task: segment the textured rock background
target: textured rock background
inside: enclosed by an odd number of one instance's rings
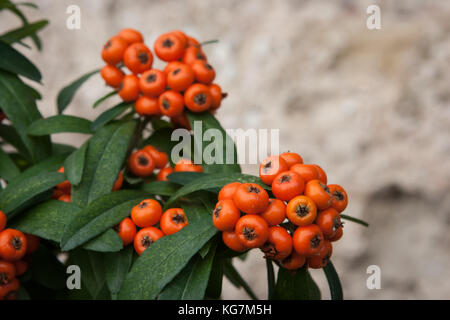
[[[56,94],[61,87],[80,75],[101,65],[100,50],[106,39],[124,27],[133,27],[142,31],[150,45],[160,33],[179,28],[202,40],[220,39],[220,43],[204,48],[217,72],[217,81],[230,94],[217,116],[225,128],[280,128],[280,149],[298,151],[307,161],[321,164],[329,174],[329,180],[343,185],[349,192],[351,200],[347,213],[371,222],[369,230],[349,222],[345,226],[345,237],[335,246],[333,262],[341,275],[346,297],[351,299],[430,298],[450,298],[450,234],[448,230],[450,223],[450,92],[450,3],[443,1],[256,1],[75,1],[81,7],[81,30],[66,29],[66,9],[73,1],[39,0],[40,10],[26,9],[29,16],[35,18],[50,18],[51,24],[40,34],[44,40],[44,52],[22,50],[37,63],[43,74],[44,86],[40,89],[44,96],[39,106],[45,116],[54,115],[56,108]],[[108,106],[106,104],[93,111],[90,105],[108,90],[98,76],[82,88],[66,113],[94,118]],[[266,295],[265,266],[261,253],[254,251],[246,262],[235,262],[260,297]],[[369,4],[380,4],[382,29],[373,32],[366,28],[366,9]],[[382,290],[366,289],[366,267],[372,264],[380,265],[382,273]],[[223,298],[246,298],[245,294],[226,283]],[[55,140],[81,144],[85,138],[81,135],[58,135]],[[17,22],[14,18],[3,14],[0,23],[1,30]],[[312,272],[328,298],[323,273]],[[247,172],[256,173],[255,166],[245,166]]]

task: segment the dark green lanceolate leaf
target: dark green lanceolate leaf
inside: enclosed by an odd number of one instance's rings
[[[79,266],[81,271],[81,276],[82,288],[86,288],[92,298],[96,299],[100,298],[102,290],[105,286],[105,277],[104,258],[104,254],[97,252],[80,249],[77,249],[70,253],[69,264],[71,264]]]
[[[64,154],[59,154],[50,157],[37,163],[30,167],[29,167],[14,179],[10,184],[16,185],[28,179],[40,174],[47,173],[57,172],[62,165],[66,156],[68,156]]]
[[[100,196],[111,192],[120,170],[124,162],[128,147],[136,125],[133,120],[128,122],[111,124],[101,128],[90,138],[86,153],[85,162],[82,179],[78,186],[72,187],[72,196],[71,201],[82,208]]]
[[[11,227],[27,233],[36,235],[41,238],[57,242],[59,243],[61,239],[62,233],[66,225],[81,209],[73,204],[55,200],[48,200],[28,210],[15,219],[13,221]]]
[[[196,153],[200,154],[200,149],[201,151],[204,172],[208,173],[229,172],[227,173],[242,172],[237,160],[237,152],[233,140],[228,135],[214,116],[208,112],[198,113],[188,112],[186,113],[194,133],[194,143],[196,147]],[[205,140],[205,132],[210,129],[216,129],[218,136],[213,136],[214,140],[209,142]],[[202,125],[199,127],[195,127],[195,122]]]
[[[17,74],[21,75],[29,79],[39,82],[41,81],[41,74],[37,68],[24,56],[18,51],[6,43],[0,40],[0,55],[3,59],[0,59],[0,69],[1,69]]]
[[[134,263],[130,272],[126,277],[119,295],[119,299],[155,299],[161,290],[181,271],[200,248],[210,239],[215,235],[217,231],[213,225],[211,219],[198,219],[173,235],[163,237],[153,244],[150,249],[145,251]],[[185,207],[188,217],[190,208]]]
[[[350,216],[344,214],[340,214],[341,218],[343,219],[357,223],[366,227],[369,227],[369,223],[366,222],[360,219]]]
[[[199,300],[204,298],[209,279],[212,269],[216,247],[216,243],[214,243],[214,247],[204,259],[198,255],[193,257],[186,267],[167,285],[158,297],[159,300]]]
[[[5,153],[0,147],[0,178],[2,178],[8,181],[12,180],[12,179],[20,174],[20,171],[16,165],[7,153]]]
[[[91,130],[95,132],[96,131],[101,127],[113,120],[120,115],[126,110],[132,106],[132,104],[124,102],[121,103],[107,110],[98,116],[92,123],[90,127]]]
[[[22,156],[27,158],[30,159],[30,156],[28,151],[20,136],[17,132],[13,126],[6,125],[4,124],[0,124],[0,137],[7,143],[8,143],[16,149]]]
[[[216,254],[213,262],[210,277],[207,288],[205,294],[207,298],[215,299],[219,299],[221,295],[222,291],[222,287],[223,279],[224,274],[223,261],[222,257],[221,257]]]
[[[275,289],[274,299],[285,300],[320,300],[320,292],[316,284],[310,275],[306,267],[303,267],[299,269],[292,275],[290,271],[284,268],[279,268],[277,282]]]
[[[69,132],[74,133],[83,133],[88,134],[92,133],[90,129],[91,123],[89,120],[82,118],[74,116],[66,115],[58,115],[47,118],[38,120],[30,125],[27,130],[27,134],[34,136],[40,136],[58,133],[65,133]]]
[[[99,72],[101,70],[95,70],[84,75],[79,78],[62,89],[59,93],[57,99],[58,113],[62,113],[67,107],[70,103],[78,89],[80,88],[82,84],[88,80],[91,76]]]
[[[70,145],[58,143],[53,143],[52,146],[52,155],[67,155],[75,151],[76,149],[75,147]]]
[[[141,201],[149,197],[147,193],[141,191],[127,190],[121,190],[104,195],[93,201],[85,208],[74,216],[70,223],[65,228],[61,241],[61,246],[62,250],[67,251],[75,248],[83,244],[97,236],[108,229],[114,226],[130,214],[132,207]]]
[[[275,280],[273,264],[271,259],[266,259],[267,278],[268,286],[268,300],[272,300],[275,293]]]
[[[93,251],[102,252],[118,252],[123,248],[123,244],[122,240],[118,234],[113,229],[109,229],[103,233],[95,238],[87,242],[82,248]]]
[[[165,120],[161,119],[157,117],[152,117],[151,119],[152,129],[156,131],[162,128],[166,128],[173,129],[173,127],[171,123]]]
[[[174,172],[167,177],[169,181],[182,185],[185,185],[190,183],[195,180],[199,179],[199,178],[207,176],[207,174],[206,173],[198,172]]]
[[[220,188],[229,183],[237,181],[243,183],[256,183],[260,185],[266,189],[270,189],[270,187],[262,183],[259,178],[249,175],[238,173],[220,173],[218,174],[209,174],[195,180],[190,183],[185,185],[172,195],[170,199],[166,202],[166,207],[170,205],[180,198],[189,194],[193,192],[201,190],[205,190],[215,188]]]
[[[80,183],[83,172],[84,164],[85,162],[86,152],[89,141],[86,141],[80,148],[74,151],[71,155],[67,157],[64,163],[64,170],[65,174],[69,181],[72,185],[76,186]]]
[[[133,246],[129,246],[118,252],[106,254],[104,255],[105,269],[105,273],[106,283],[110,292],[114,294],[118,293],[127,274],[131,266],[133,259]]]
[[[232,264],[230,259],[226,259],[228,260],[224,260],[223,265],[224,273],[228,280],[238,288],[243,288],[250,297],[250,298],[254,300],[258,300],[258,298],[252,290],[251,288],[241,276],[239,273]]]
[[[31,255],[32,263],[30,264],[30,268],[31,278],[36,282],[45,287],[50,289],[57,290],[64,289],[66,286],[66,269],[51,251],[41,244],[38,250]]]
[[[210,276],[215,254],[216,244],[215,242],[205,258],[200,257],[202,256],[197,256],[193,269],[189,277],[182,293],[181,300],[199,300],[204,298],[206,290]]]
[[[180,187],[179,185],[168,181],[153,181],[155,182],[146,183],[141,186],[140,189],[147,192],[151,194],[167,196],[170,196],[176,192]]]
[[[0,207],[2,211],[4,211],[9,218],[14,215],[12,212],[22,206],[28,200],[52,188],[66,179],[63,174],[57,172],[47,173],[45,172],[18,182],[19,183],[12,182],[4,189],[0,195]]]
[[[29,87],[24,83],[17,76],[5,71],[0,70],[0,106],[14,126],[14,127],[27,149],[27,154],[33,162],[35,162],[48,156],[51,150],[51,146],[49,137],[32,137],[28,136],[26,131],[28,126],[33,122],[42,118],[38,110],[33,96]]]
[[[326,276],[329,286],[332,300],[342,300],[343,298],[343,293],[342,288],[339,277],[331,261],[328,261],[327,265],[323,268],[323,270]]]
[[[0,35],[0,40],[1,40],[9,44],[10,44],[21,41],[23,39],[29,36],[35,35],[38,31],[45,27],[48,23],[48,20],[40,20],[35,22],[27,24],[19,28],[10,31],[4,34]]]
[[[103,102],[107,100],[109,98],[119,93],[115,90],[105,95],[94,102],[93,107],[94,108],[95,108]]]

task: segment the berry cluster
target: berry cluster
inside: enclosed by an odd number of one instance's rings
[[[7,220],[6,215],[0,210],[0,300],[15,300],[17,297],[17,293],[20,287],[20,282],[18,278],[26,272],[31,261],[30,254],[34,252],[38,249],[41,240],[35,235],[21,233],[21,231],[10,228],[4,229],[6,228]]]
[[[124,247],[134,242],[135,250],[139,255],[152,244],[165,235],[170,235],[179,231],[188,224],[188,220],[182,208],[170,208],[163,213],[162,208],[159,202],[153,199],[147,199],[142,201],[131,209],[131,217],[124,218],[117,227],[117,231],[123,242]],[[140,228],[139,232],[136,228]]]
[[[221,231],[223,241],[230,249],[240,252],[253,248],[260,248],[267,258],[275,260],[286,269],[293,270],[300,268],[306,263],[310,268],[321,268],[326,265],[332,253],[332,242],[339,240],[343,236],[343,231],[340,214],[346,207],[348,201],[346,191],[340,185],[327,185],[327,176],[323,169],[317,165],[311,164],[304,164],[301,156],[290,151],[277,156],[270,156],[261,163],[259,173],[261,181],[265,184],[270,185],[274,198],[269,199],[269,193],[258,184],[234,182],[226,185],[221,189],[216,206],[213,212],[213,222],[216,228]]]
[[[71,201],[71,190],[72,186],[70,182],[66,180],[56,186],[53,190],[52,198],[55,199],[66,202],[70,203]],[[118,178],[116,180],[113,186],[113,187],[112,191],[116,191],[121,189],[123,182],[123,173],[119,172]],[[57,171],[64,174],[65,171],[63,166]]]
[[[157,181],[167,181],[167,176],[173,172],[202,172],[203,170],[201,165],[195,165],[190,159],[180,159],[176,164],[174,168],[171,167],[168,160],[168,155],[164,152],[160,151],[155,147],[151,145],[146,145],[146,146],[132,153],[128,160],[128,165],[130,172],[139,177],[147,177],[153,174],[155,169],[159,169],[157,176]]]
[[[227,95],[222,93],[221,87],[213,82],[215,78],[215,69],[207,62],[207,58],[202,49],[202,45],[195,39],[178,30],[160,35],[154,43],[154,51],[157,57],[167,63],[163,70],[152,68],[153,60],[153,55],[151,51],[143,42],[143,37],[141,33],[132,29],[124,29],[107,41],[102,50],[101,55],[106,64],[101,70],[101,74],[107,85],[117,89],[119,95],[124,101],[135,102],[135,108],[137,113],[143,116],[168,116],[175,125],[189,128],[189,123],[184,113],[185,107],[193,112],[213,111],[219,108],[222,100]],[[124,65],[132,74],[125,74],[122,69]]]

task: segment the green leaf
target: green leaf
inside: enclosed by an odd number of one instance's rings
[[[222,172],[232,173],[236,172],[240,174],[241,170],[237,160],[237,152],[233,140],[228,135],[214,116],[210,112],[194,113],[187,110],[186,114],[193,129],[194,137],[194,143],[196,148],[196,152],[199,156],[201,150],[203,168],[205,173],[217,173]],[[215,129],[219,131],[221,135],[221,140],[209,142],[204,140],[204,133],[210,129]],[[222,156],[218,156],[218,162],[215,164],[215,152],[213,156],[208,150],[212,147],[216,151],[221,152]],[[195,127],[195,122],[200,123],[200,127]],[[230,158],[232,163],[228,163],[227,158]],[[228,151],[227,145],[233,147]],[[223,147],[220,148],[219,141]]]
[[[222,291],[222,286],[224,273],[223,262],[223,258],[216,253],[213,263],[209,281],[205,294],[207,298],[220,299]]]
[[[56,172],[48,173],[44,172],[42,173],[17,183],[12,182],[4,189],[0,195],[0,207],[2,211],[4,211],[8,218],[12,217],[12,212],[27,201],[40,194],[52,188],[66,179],[63,174]]]
[[[42,77],[41,74],[34,64],[29,61],[26,57],[9,45],[2,41],[0,41],[0,55],[2,58],[0,61],[0,69],[1,69],[17,74],[21,75],[31,80],[35,81],[40,82]]]
[[[176,192],[180,187],[179,185],[168,181],[153,181],[153,182],[141,184],[143,185],[139,188],[142,190],[147,192],[151,194],[166,196],[170,196]]]
[[[165,120],[161,119],[157,117],[152,117],[151,120],[152,129],[156,131],[162,128],[168,128],[173,130],[173,127],[171,123]]]
[[[73,264],[79,266],[81,270],[81,274],[82,288],[85,287],[92,297],[94,299],[99,298],[103,289],[105,285],[105,281],[104,254],[97,252],[79,249],[77,249],[70,253],[69,264]]]
[[[49,137],[32,137],[28,136],[26,131],[28,126],[33,122],[42,118],[38,110],[33,96],[29,87],[20,80],[17,76],[5,71],[0,70],[0,106],[5,113],[19,135],[29,154],[34,162],[46,158],[50,154],[51,146]]]
[[[0,124],[0,136],[4,141],[8,143],[12,146],[24,157],[30,160],[31,160],[31,157],[29,153],[27,148],[23,142],[20,136],[17,132],[13,126],[6,125],[4,124]]]
[[[94,102],[93,107],[94,108],[95,108],[103,102],[109,98],[119,93],[115,90],[111,92],[98,99],[98,100]]]
[[[55,290],[60,290],[66,288],[66,268],[62,264],[51,251],[41,244],[38,250],[31,255],[32,262],[30,265],[30,271],[32,280],[47,288]]]
[[[225,275],[229,281],[239,288],[241,287],[244,289],[251,299],[256,300],[258,300],[258,298],[252,290],[251,288],[241,276],[239,273],[232,264],[230,259],[226,259],[228,260],[224,260],[223,266]]]
[[[156,242],[139,257],[134,263],[130,272],[127,276],[119,294],[119,299],[155,299],[160,291],[185,267],[188,262],[201,247],[210,239],[215,235],[217,231],[213,225],[211,219],[199,219],[191,223],[180,231],[172,235],[163,237]],[[206,208],[194,207],[185,209],[188,216],[191,209],[196,210],[202,210],[207,214]]]
[[[116,252],[120,251],[123,247],[122,239],[120,237],[113,229],[109,229],[103,233],[95,238],[87,242],[82,248],[93,251],[102,252]]]
[[[275,286],[275,280],[273,264],[271,259],[266,259],[267,278],[268,286],[268,300],[272,300],[274,296]]]
[[[11,1],[7,0],[2,0],[1,3],[2,7],[6,8],[6,9],[11,11],[14,14],[19,17],[23,24],[24,25],[29,25],[29,23],[27,19],[20,10],[15,7],[19,4],[13,4]],[[40,49],[41,51],[41,42],[37,34],[32,34],[30,37],[35,44],[39,51]]]
[[[357,223],[362,225],[366,227],[369,227],[369,223],[366,222],[360,219],[350,216],[344,214],[340,214],[340,217],[343,219]]]
[[[216,174],[209,174],[195,180],[190,183],[185,185],[172,195],[165,205],[167,207],[182,197],[187,195],[193,192],[201,190],[205,190],[215,188],[221,188],[225,185],[229,183],[237,181],[243,183],[251,182],[252,183],[256,183],[260,185],[266,189],[270,189],[270,187],[262,183],[259,178],[254,176],[237,173],[220,173]]]
[[[10,31],[4,34],[0,35],[0,40],[1,40],[9,44],[11,44],[19,41],[29,36],[35,35],[39,30],[43,28],[48,24],[48,20],[40,20],[33,23],[30,23],[25,25],[21,27]]]
[[[95,70],[84,75],[79,78],[62,89],[59,93],[57,99],[58,113],[61,114],[67,107],[70,103],[72,101],[73,97],[77,91],[82,85],[85,82],[93,75],[99,72],[101,70]]]
[[[133,105],[127,102],[123,102],[107,110],[99,115],[92,123],[90,127],[91,130],[95,132],[96,131],[101,127],[113,120],[121,114],[130,107]]]
[[[316,300],[320,299],[320,292],[317,286],[314,281],[311,277],[306,267],[303,267],[295,271],[295,274],[292,274],[291,271],[284,268],[279,268],[277,282],[275,289],[275,295],[274,299],[285,300]]]
[[[61,239],[62,233],[67,223],[72,220],[81,209],[73,204],[55,200],[48,200],[28,210],[13,220],[11,227],[26,233],[37,235],[41,238],[57,242],[59,243]]]
[[[215,254],[216,244],[214,242],[214,247],[210,250],[208,254],[204,259],[200,256],[197,256],[195,264],[184,289],[180,300],[199,300],[204,298],[205,293],[208,283]]]
[[[193,267],[196,261],[197,256],[194,256],[188,263],[174,278],[169,284],[167,284],[158,296],[157,300],[181,300],[184,289],[189,279],[192,272]]]
[[[74,216],[70,223],[65,228],[61,241],[61,247],[64,252],[75,248],[87,242],[103,232],[119,223],[121,220],[130,215],[132,207],[141,201],[149,197],[149,195],[141,191],[127,190],[120,190],[102,196],[95,200],[88,206]]]
[[[80,148],[74,151],[71,155],[67,157],[64,163],[64,170],[65,174],[69,181],[72,185],[76,186],[80,183],[83,172],[86,155],[86,151],[88,146],[89,141],[86,141]]]
[[[207,176],[207,174],[206,173],[198,172],[173,172],[167,177],[169,181],[179,184],[184,185],[188,184],[195,180],[199,179],[199,178]]]
[[[88,134],[92,133],[90,129],[91,123],[89,120],[82,118],[74,116],[68,115],[56,115],[48,118],[37,120],[39,121],[34,122],[28,127],[27,132],[29,135],[38,136],[53,134],[58,133],[65,133],[69,132],[76,133],[83,133]]]
[[[12,180],[12,179],[20,174],[20,171],[16,165],[7,153],[5,153],[1,148],[0,150],[0,178],[2,178],[8,181]]]
[[[131,266],[133,258],[133,246],[129,246],[118,252],[112,253],[104,255],[105,267],[105,273],[106,283],[110,292],[114,294],[118,293],[120,290],[123,282]]]
[[[342,288],[339,277],[331,261],[329,261],[323,269],[324,273],[325,273],[329,286],[332,300],[342,300],[343,298],[343,293]]]
[[[72,187],[72,202],[81,207],[85,206],[95,199],[102,195],[110,193],[124,162],[130,140],[134,132],[136,124],[133,120],[128,122],[111,124],[101,128],[90,139],[87,149],[85,162],[82,179],[78,186]]]
[[[52,153],[53,155],[57,155],[61,154],[63,155],[67,155],[75,151],[76,149],[75,147],[70,145],[58,143],[53,143],[52,146]]]
[[[10,184],[17,184],[21,183],[26,180],[40,174],[47,173],[57,172],[57,171],[62,165],[66,156],[68,156],[64,154],[58,154],[41,161],[28,168],[10,182]]]

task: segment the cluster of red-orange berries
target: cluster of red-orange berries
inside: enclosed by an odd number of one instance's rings
[[[31,262],[30,254],[34,252],[38,249],[41,240],[35,235],[21,233],[21,231],[10,228],[6,229],[7,219],[6,215],[0,210],[0,300],[15,300],[17,297],[17,293],[20,287],[20,282],[18,278],[26,272]]]
[[[53,190],[52,198],[55,199],[69,203],[71,202],[71,190],[72,186],[70,182],[66,180],[56,186]],[[120,171],[117,179],[114,184],[112,191],[116,191],[120,189],[122,187],[123,181],[123,173],[121,172]],[[65,171],[63,166],[57,171],[64,174]]]
[[[158,201],[153,199],[147,199],[142,201],[131,209],[131,219],[128,217],[122,220],[118,226],[117,231],[123,242],[124,247],[134,242],[135,251],[140,255],[150,246],[159,239],[164,236],[173,234],[179,231],[188,224],[188,220],[182,208],[170,208],[163,213],[162,207]],[[139,232],[136,228],[140,228]]]
[[[147,145],[131,154],[128,160],[128,165],[130,172],[139,177],[147,177],[153,174],[155,169],[159,169],[157,176],[157,181],[167,181],[167,176],[173,172],[202,172],[203,170],[201,165],[195,165],[190,159],[181,159],[176,163],[174,168],[171,167],[168,160],[168,155],[164,152],[160,151],[155,147],[151,145]]]
[[[270,156],[261,163],[259,173],[260,178],[263,183],[270,185],[274,198],[270,199],[267,191],[258,184],[234,182],[226,185],[220,191],[217,203],[212,215],[214,226],[222,232],[222,238],[224,242],[230,249],[240,252],[253,248],[260,248],[264,253],[266,258],[277,260],[285,269],[294,270],[300,268],[306,263],[310,268],[321,268],[326,265],[332,253],[332,242],[339,240],[343,236],[343,231],[340,213],[347,207],[348,199],[345,190],[339,185],[327,185],[327,177],[325,171],[316,164],[304,164],[301,156],[290,151],[277,156]]]
[[[185,107],[193,112],[214,111],[220,107],[222,99],[226,96],[219,85],[213,83],[215,76],[215,70],[207,61],[207,57],[201,49],[202,45],[195,39],[178,30],[160,35],[154,43],[154,51],[157,57],[168,63],[163,70],[152,68],[153,60],[153,55],[151,51],[144,43],[142,34],[138,31],[133,29],[124,29],[107,41],[101,52],[102,59],[108,64],[101,69],[101,74],[107,85],[117,89],[120,97],[125,101],[131,102],[136,101],[135,106],[136,112],[143,116],[167,116],[177,125],[188,128],[189,124],[184,113]],[[124,65],[132,74],[125,74],[122,69]]]

